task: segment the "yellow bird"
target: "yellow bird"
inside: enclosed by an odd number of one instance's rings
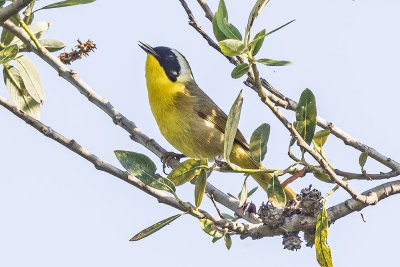
[[[199,87],[195,81],[189,64],[183,55],[176,50],[164,46],[153,47],[139,41],[139,45],[147,54],[146,69],[146,79],[148,91],[148,96],[152,112],[161,132],[168,142],[185,155],[192,158],[203,159],[203,158],[212,159],[223,154],[224,144],[224,133],[227,120],[227,116]],[[231,162],[243,168],[250,169],[256,169],[263,168],[261,164],[252,159],[249,152],[249,144],[238,129],[235,139],[232,152],[230,156]],[[272,176],[267,173],[259,173],[251,175],[265,191]],[[291,188],[285,186],[285,192],[288,199],[295,198],[296,194]]]

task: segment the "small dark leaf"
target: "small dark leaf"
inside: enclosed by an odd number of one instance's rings
[[[207,219],[199,219],[200,225],[203,230],[203,231],[212,236],[218,239],[223,237],[223,233],[215,227],[214,223],[211,220]]]
[[[368,157],[368,152],[362,152],[359,157],[359,164],[361,167],[362,171],[364,171],[364,167]]]
[[[233,146],[234,141],[236,134],[239,121],[240,117],[241,109],[243,101],[242,95],[242,91],[241,90],[238,96],[232,106],[228,116],[225,130],[224,139],[224,160],[228,162],[230,162],[230,156]]]
[[[305,89],[302,93],[300,97],[296,111],[296,123],[295,127],[301,137],[305,140],[307,144],[311,143],[314,136],[315,129],[317,121],[317,116],[316,103],[315,98],[313,94],[310,89]]]
[[[325,173],[317,172],[319,171],[314,171],[313,174],[316,178],[324,182],[330,183],[334,183],[331,180],[329,175]]]
[[[258,62],[268,66],[284,66],[288,65],[293,64],[293,63],[289,61],[285,61],[269,59],[257,59],[259,60],[255,60]]]
[[[255,35],[253,40],[250,44],[252,52],[252,55],[255,56],[259,51],[262,46],[263,43],[265,38],[265,34],[266,30],[264,29],[263,29]]]
[[[231,74],[231,77],[236,79],[241,77],[248,72],[250,67],[247,63],[244,63],[239,65],[234,68]]]
[[[173,216],[163,220],[143,230],[130,239],[130,241],[137,241],[152,234],[157,231],[166,226],[170,223],[178,218],[184,214],[179,214],[174,216]]]
[[[267,189],[268,199],[275,208],[283,209],[285,207],[286,203],[286,195],[284,191],[278,178],[279,177],[273,176],[269,182]]]
[[[319,264],[324,267],[333,267],[331,251],[327,244],[328,228],[328,224],[327,213],[325,207],[325,203],[324,203],[323,207],[318,216],[317,220],[315,238],[316,257]]]
[[[190,181],[195,177],[197,170],[201,168],[201,166],[207,166],[207,159],[199,160],[197,160],[192,158],[178,164],[170,173],[168,176],[168,180],[169,179],[173,182],[175,186],[178,186]]]
[[[224,237],[225,244],[228,250],[231,248],[232,243],[231,236],[228,234],[227,233]]]
[[[175,192],[175,187],[173,183],[169,179],[162,177],[155,173],[156,167],[152,160],[146,156],[142,154],[128,151],[117,150],[113,151],[123,167],[130,173],[136,177],[145,184],[149,186],[157,189],[164,190],[170,192]]]
[[[319,131],[314,135],[313,139],[317,146],[321,148],[325,143],[330,133],[330,131],[329,129],[326,129]]]
[[[230,56],[237,56],[242,54],[246,51],[246,47],[244,45],[242,41],[233,39],[228,39],[218,42],[219,47],[220,45],[221,50],[225,55]]]
[[[248,198],[253,194],[255,193],[258,188],[257,186],[255,187],[249,191],[247,196]]]
[[[234,218],[234,217],[228,214],[224,213],[221,214],[225,217],[225,219],[229,220],[233,220]]]
[[[58,8],[70,6],[76,5],[87,4],[95,1],[97,0],[65,0],[67,1],[63,1],[48,5],[37,10],[35,12],[43,9],[47,9]]]
[[[269,137],[270,131],[270,125],[266,123],[263,123],[254,131],[251,137],[249,146],[250,148],[250,154],[252,158],[256,161],[260,163],[264,160],[267,150],[267,145]]]
[[[199,207],[202,201],[206,187],[207,181],[207,175],[205,170],[203,169],[202,169],[199,174],[195,184],[195,203],[196,209]]]

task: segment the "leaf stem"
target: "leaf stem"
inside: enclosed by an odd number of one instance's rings
[[[26,32],[30,37],[33,42],[34,42],[36,47],[37,47],[38,50],[40,50],[41,46],[38,41],[38,40],[33,34],[30,30],[29,28],[22,19],[17,16],[19,22],[21,26]]]

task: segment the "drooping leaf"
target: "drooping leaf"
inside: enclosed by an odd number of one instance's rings
[[[40,39],[49,29],[51,25],[51,23],[41,21],[43,22],[38,22],[31,25],[29,25],[30,30],[34,36],[38,39]],[[18,38],[16,36],[12,42],[12,44],[16,44],[19,46],[23,45],[24,43]]]
[[[255,187],[249,191],[247,196],[248,198],[253,194],[255,193],[258,188],[258,186]]]
[[[238,124],[240,117],[241,109],[243,101],[242,95],[242,91],[241,90],[238,96],[232,106],[229,113],[226,125],[224,137],[224,160],[228,162],[229,164],[230,160],[230,156],[233,146],[234,140],[236,135]]]
[[[243,206],[247,201],[247,193],[248,195],[247,188],[247,177],[244,181],[241,192],[240,191],[239,198],[239,207],[243,207]]]
[[[246,36],[248,35],[253,24],[255,20],[263,8],[269,1],[270,0],[257,0],[249,16],[248,21],[246,28]]]
[[[53,52],[58,51],[64,48],[66,45],[62,42],[58,40],[54,39],[42,39],[38,41],[40,42],[39,43],[50,52]],[[20,51],[22,52],[26,52],[26,46],[24,45],[22,45]]]
[[[325,143],[330,133],[330,131],[329,129],[326,129],[319,131],[314,135],[313,139],[317,146],[321,148]]]
[[[32,62],[25,56],[21,56],[16,59],[20,73],[26,87],[27,91],[32,98],[37,102],[39,103],[43,103],[45,99],[44,92],[40,79],[39,74]]]
[[[213,238],[218,238],[218,239],[223,237],[223,233],[217,229],[213,222],[211,220],[207,219],[199,219],[200,225],[204,232],[205,232],[211,236],[215,237]]]
[[[237,56],[243,54],[246,50],[246,48],[242,41],[233,39],[228,39],[218,42],[219,47],[220,45],[221,50],[225,55],[230,56]]]
[[[314,171],[316,172],[313,172],[313,175],[318,179],[324,182],[330,183],[334,183],[330,178],[330,176],[328,174],[319,172],[318,171]]]
[[[34,118],[38,120],[40,119],[40,104],[35,101],[30,95],[28,95],[24,84],[22,78],[18,69],[10,65],[3,68],[3,74],[4,82],[9,92],[11,98],[17,107],[17,108],[22,110]]]
[[[231,248],[232,243],[231,236],[228,234],[227,233],[224,237],[225,244],[228,250]]]
[[[226,7],[224,0],[220,0],[219,4],[218,9],[215,15],[214,14],[219,30],[225,35],[226,39],[231,39],[242,40],[242,37],[238,29],[233,25],[228,22],[228,15]]]
[[[362,172],[364,172],[364,167],[368,157],[368,152],[362,152],[359,157],[359,164],[361,167]]]
[[[205,192],[207,181],[207,175],[205,170],[203,169],[202,169],[196,181],[195,186],[195,202],[196,210],[200,205],[201,203]]]
[[[286,203],[286,195],[284,191],[278,178],[274,175],[269,182],[267,189],[268,199],[275,208],[283,209],[285,207]]]
[[[286,66],[294,63],[287,61],[277,60],[269,59],[259,59],[255,61],[268,66]]]
[[[198,169],[202,166],[206,166],[207,164],[207,159],[197,160],[192,158],[178,164],[170,173],[168,176],[168,180],[169,179],[173,182],[175,186],[178,186],[192,180],[195,176]]]
[[[0,51],[0,64],[3,64],[8,62],[14,59],[17,55],[19,51],[18,47],[16,44],[5,47],[3,50]]]
[[[267,150],[267,145],[269,137],[270,131],[270,125],[266,123],[263,123],[254,131],[251,137],[249,146],[250,148],[250,154],[252,158],[256,161],[260,163],[264,160]]]
[[[231,74],[231,77],[237,79],[235,78],[239,78],[246,74],[249,70],[250,68],[249,64],[245,63],[239,65],[234,68]]]
[[[255,35],[253,40],[250,44],[250,48],[252,52],[252,55],[255,56],[259,51],[262,46],[263,43],[265,38],[265,34],[266,30],[264,29],[263,29]]]
[[[295,124],[296,129],[302,138],[309,144],[311,143],[314,136],[315,129],[317,121],[317,116],[316,103],[315,98],[313,94],[310,89],[306,89],[302,92],[296,111],[296,126]]]
[[[95,1],[97,0],[65,0],[67,1],[63,1],[48,5],[37,10],[35,12],[43,9],[47,9],[58,8],[70,6],[76,5],[87,4]]]
[[[175,192],[175,187],[173,183],[169,179],[162,177],[155,173],[156,167],[152,160],[146,156],[142,154],[133,152],[120,150],[113,151],[123,167],[130,173],[136,177],[145,184],[149,186],[157,189],[164,190],[170,192]]]
[[[157,223],[141,231],[129,240],[132,241],[137,241],[152,234],[171,223],[173,221],[183,215],[184,214],[178,214],[174,216],[172,216]]]
[[[318,263],[323,267],[333,267],[331,252],[330,246],[329,248],[327,244],[328,228],[328,222],[327,213],[325,207],[325,202],[322,209],[319,214],[317,220],[315,237],[315,241],[316,255]]]

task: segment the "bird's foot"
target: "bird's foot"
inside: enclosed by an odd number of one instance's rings
[[[161,155],[161,161],[163,165],[163,170],[164,174],[169,175],[165,172],[165,168],[168,167],[172,167],[170,162],[173,158],[174,159],[178,161],[183,158],[186,157],[184,154],[179,154],[172,152],[166,152]]]

